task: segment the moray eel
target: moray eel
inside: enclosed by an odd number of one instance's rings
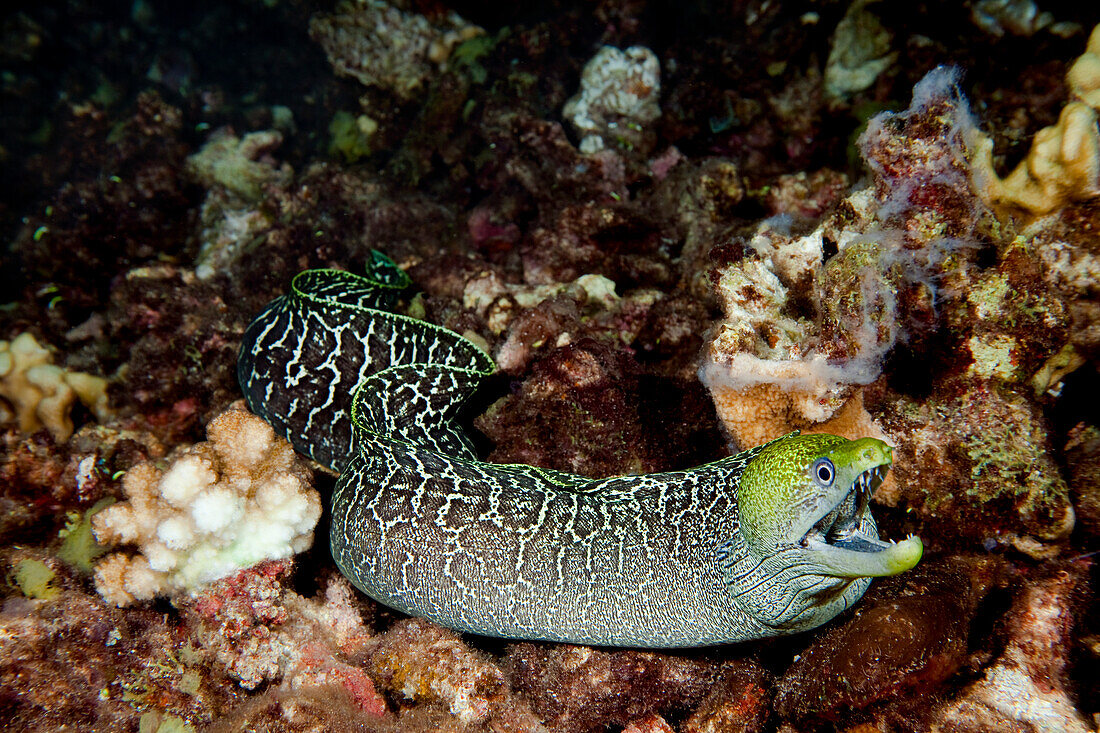
[[[818,626],[856,603],[875,576],[894,575],[915,566],[923,550],[919,538],[881,542],[867,502],[891,465],[891,449],[878,439],[794,434],[710,464],[684,471],[594,479],[531,466],[482,462],[452,417],[494,365],[488,354],[454,332],[389,311],[409,280],[391,260],[375,253],[366,277],[335,270],[310,270],[295,276],[291,293],[273,301],[245,331],[237,371],[249,407],[287,437],[298,450],[341,474],[332,496],[331,551],[340,570],[362,591],[388,606],[460,631],[499,637],[634,647],[688,647],[728,643],[799,632]]]

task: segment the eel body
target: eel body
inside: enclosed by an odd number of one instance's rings
[[[895,544],[880,540],[866,502],[890,465],[890,447],[875,439],[848,440],[828,435],[792,435],[693,470],[595,480],[533,466],[479,462],[466,435],[452,420],[457,409],[495,367],[490,357],[456,333],[388,310],[408,282],[403,272],[384,256],[375,255],[366,278],[335,270],[309,270],[295,277],[290,293],[273,301],[246,330],[237,369],[250,409],[265,418],[301,452],[341,473],[332,497],[331,550],[340,569],[359,589],[386,605],[457,630],[499,637],[638,647],[687,647],[733,642],[797,632],[818,626],[858,601],[873,576],[896,574],[915,565],[923,549],[915,536]]]

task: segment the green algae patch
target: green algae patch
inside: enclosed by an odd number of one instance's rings
[[[63,542],[58,552],[58,557],[84,573],[91,572],[94,560],[108,550],[97,543],[93,534],[91,525],[92,517],[100,511],[115,503],[115,499],[111,497],[103,498],[82,514],[71,511],[66,527],[60,531]]]
[[[33,559],[24,559],[16,564],[13,575],[13,580],[23,594],[28,598],[43,600],[49,600],[56,597],[61,592],[53,583],[55,572],[41,560]]]
[[[346,111],[341,110],[336,112],[328,128],[330,137],[329,148],[329,155],[341,155],[347,163],[354,163],[363,158],[370,156],[373,151],[371,141],[378,129],[378,123],[367,115],[356,116]]]
[[[180,718],[170,715],[163,715],[156,711],[150,711],[143,714],[139,721],[139,733],[194,733],[194,727]]]

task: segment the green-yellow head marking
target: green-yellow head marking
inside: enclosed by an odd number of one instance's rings
[[[763,555],[787,546],[797,546],[806,551],[806,558],[821,574],[847,578],[895,575],[913,567],[922,555],[922,543],[915,536],[898,543],[880,541],[868,508],[869,497],[882,482],[892,462],[892,447],[872,437],[853,441],[833,435],[816,434],[790,437],[767,446],[746,468],[741,477],[738,493],[742,533],[752,554]]]
[[[881,484],[892,461],[891,448],[880,440],[867,438],[851,441],[835,435],[789,436],[765,446],[745,467],[738,479],[739,533],[720,549],[719,559],[726,583],[741,609],[763,628],[787,634],[819,626],[855,603],[866,590],[872,577],[894,575],[914,567],[924,550],[919,539],[913,536],[897,543],[881,541],[868,505],[872,493]]]

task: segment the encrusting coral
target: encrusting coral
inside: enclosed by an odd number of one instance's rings
[[[109,545],[136,544],[141,554],[113,553],[97,565],[95,572],[96,587],[107,601],[122,606],[157,596],[189,592],[262,560],[285,558],[309,548],[313,540],[313,530],[321,514],[320,498],[312,486],[310,474],[288,443],[277,437],[264,421],[233,405],[207,425],[208,442],[194,445],[177,457],[165,471],[147,462],[128,470],[122,485],[128,500],[109,507],[93,517],[93,526],[98,542]]]
[[[89,374],[69,371],[53,364],[53,358],[49,350],[39,344],[31,333],[22,333],[10,341],[0,341],[0,422],[17,421],[22,432],[31,433],[45,426],[58,442],[65,442],[72,434],[74,427],[70,413],[73,405],[78,399],[99,419],[105,419],[111,415],[106,392],[107,379]]]
[[[371,634],[363,621],[360,602],[349,582],[337,574],[326,578],[316,598],[305,598],[287,587],[293,564],[291,560],[264,561],[219,580],[175,603],[194,632],[194,639],[243,688],[252,689],[265,681],[282,682],[284,687],[298,689],[330,684],[343,687],[362,711],[381,716],[387,707],[364,671],[345,660],[361,653]]]

